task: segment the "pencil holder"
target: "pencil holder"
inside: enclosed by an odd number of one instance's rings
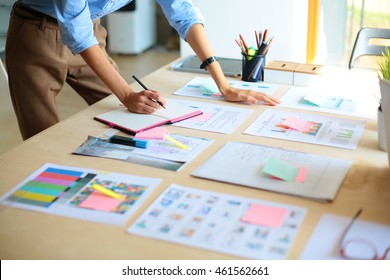
[[[253,82],[264,81],[264,69],[266,57],[265,55],[250,55],[242,54],[242,80],[244,81]]]

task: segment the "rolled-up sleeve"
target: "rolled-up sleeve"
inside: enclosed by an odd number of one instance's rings
[[[62,32],[62,40],[65,45],[69,47],[73,54],[77,54],[90,47],[99,43],[94,35],[93,23],[89,9],[88,2],[86,1],[73,1],[55,0],[54,3],[55,3],[54,7],[57,20]]]
[[[163,11],[169,23],[172,27],[176,29],[182,39],[186,40],[187,33],[190,28],[193,24],[199,23],[204,25],[205,21],[204,18],[198,8],[194,7],[194,6],[191,0],[157,0]]]

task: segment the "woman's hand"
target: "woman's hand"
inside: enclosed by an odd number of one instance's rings
[[[127,94],[122,102],[127,108],[130,112],[138,113],[143,114],[151,114],[162,108],[156,101],[160,101],[166,107],[166,102],[165,98],[161,96],[159,92],[152,90],[144,90],[140,92],[131,92]]]
[[[237,102],[246,102],[252,104],[257,104],[259,100],[265,104],[273,106],[280,104],[280,101],[277,99],[264,93],[251,90],[238,89],[233,87],[229,85],[226,89],[221,90],[221,93],[224,97],[226,101]]]

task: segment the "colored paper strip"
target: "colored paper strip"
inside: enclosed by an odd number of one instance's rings
[[[56,200],[57,196],[54,196],[42,194],[32,193],[20,190],[17,190],[14,194],[13,192],[13,196],[18,197],[25,199],[36,200],[36,201],[47,202],[52,202],[55,198]]]
[[[25,184],[26,187],[35,187],[48,189],[52,190],[56,190],[60,192],[64,191],[67,187],[68,186],[54,184],[42,182],[34,180],[32,181],[30,181]]]
[[[44,177],[56,179],[71,181],[75,181],[80,178],[78,177],[80,176],[75,176],[63,174],[54,173],[50,172],[43,172],[38,176],[40,177]]]
[[[59,196],[62,192],[62,190],[47,188],[43,186],[25,185],[19,190],[24,190],[22,191],[33,193],[46,195],[53,196]]]
[[[35,180],[39,182],[50,184],[64,186],[68,186],[72,185],[74,181],[64,180],[50,178],[40,176],[35,178]]]
[[[50,167],[46,169],[46,172],[56,173],[59,174],[75,176],[79,177],[84,173],[82,172],[69,170],[54,168]]]

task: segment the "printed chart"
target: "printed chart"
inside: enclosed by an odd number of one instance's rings
[[[212,143],[212,140],[204,138],[191,137],[177,134],[168,134],[187,146],[189,149],[186,150],[173,145],[171,141],[165,140],[148,140],[149,145],[146,149],[124,145],[111,143],[106,139],[90,136],[88,138],[84,143],[73,152],[75,154],[115,159],[142,165],[174,171],[178,171],[197,156]]]
[[[254,110],[238,108],[237,107],[220,105],[201,102],[188,101],[180,100],[176,100],[173,102],[178,102],[184,105],[197,108],[203,112],[201,115],[178,122],[173,124],[173,126],[176,126],[188,128],[219,133],[229,134],[233,132]]]
[[[149,237],[233,255],[251,259],[286,259],[290,248],[303,220],[307,209],[299,207],[262,200],[251,199],[214,192],[199,190],[173,184],[163,193],[156,200],[128,229],[128,233]]]
[[[373,118],[377,112],[378,102],[370,92],[371,91],[355,90],[350,89],[342,92],[333,90],[329,90],[326,88],[320,90],[308,87],[291,87],[284,95],[281,99],[280,107],[284,107],[302,110],[330,113],[339,115],[352,116],[366,118]],[[332,95],[339,93],[341,95]],[[349,92],[349,96],[345,94]]]
[[[212,78],[195,77],[183,87],[175,91],[174,94],[184,96],[212,99],[220,100],[224,99],[214,81]],[[236,88],[252,90],[265,93],[268,95],[273,95],[279,88],[279,86],[275,84],[260,82],[261,83],[247,82],[239,80],[228,80],[229,84]]]
[[[68,217],[118,225],[123,225],[157,185],[160,183],[160,179],[138,177],[118,173],[63,166],[47,163],[39,169],[3,197],[1,201],[3,205],[46,213],[60,215]],[[115,198],[102,193],[92,188],[95,184],[108,190],[121,195],[123,199]]]
[[[355,149],[364,130],[366,121],[361,120],[352,120],[334,117],[329,117],[318,115],[295,112],[290,112],[271,109],[266,109],[243,133],[260,136],[309,143],[336,147],[350,149]]]

